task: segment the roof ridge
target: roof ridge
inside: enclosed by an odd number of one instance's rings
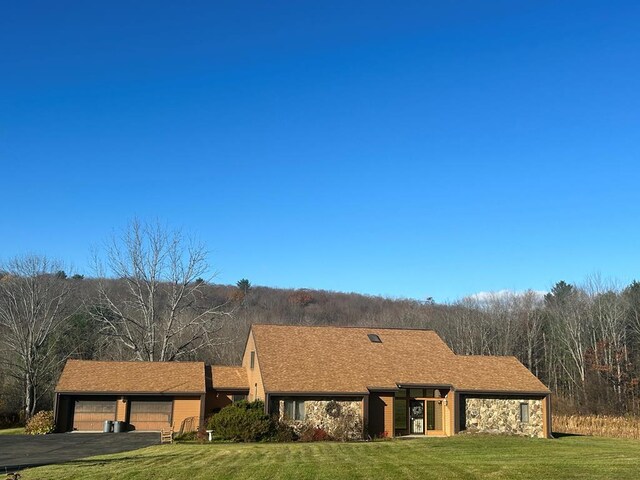
[[[433,329],[394,327],[367,326],[355,325],[306,325],[288,324],[266,323],[252,323],[251,328],[256,326],[260,327],[264,326],[269,327],[277,327],[300,328],[329,328],[352,329],[388,330],[411,331],[430,332],[437,333]]]

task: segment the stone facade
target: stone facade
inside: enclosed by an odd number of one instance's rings
[[[290,420],[285,418],[284,398],[279,400],[279,419],[291,425],[298,433],[309,426],[323,429],[331,436],[339,440],[358,440],[363,438],[362,400],[305,399],[299,398],[305,402],[305,420]]]
[[[543,437],[543,415],[542,400],[538,399],[473,398],[467,397],[464,402],[464,426],[468,432],[521,435],[535,437]],[[520,421],[520,407],[521,403],[527,403],[529,407],[529,421],[525,423]]]

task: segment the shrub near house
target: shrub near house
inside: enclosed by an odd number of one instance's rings
[[[37,413],[27,421],[25,428],[25,433],[33,435],[36,435],[52,433],[55,429],[54,419],[54,415],[52,411],[42,411]]]
[[[250,403],[246,401],[239,401],[225,407],[218,413],[211,416],[208,422],[208,428],[213,431],[213,435],[219,439],[242,442],[250,442],[263,440],[268,438],[274,429],[272,421],[264,412],[264,403],[260,401],[255,401]]]
[[[213,415],[208,419],[207,426],[212,431],[215,438],[223,440],[242,442],[264,441],[291,442],[299,439],[299,437],[290,426],[274,417],[270,417],[264,414],[264,403],[260,401],[249,402],[245,401],[239,401],[223,408],[220,412]]]

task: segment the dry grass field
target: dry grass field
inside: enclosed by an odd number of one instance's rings
[[[553,431],[558,432],[574,434],[616,438],[633,439],[637,440],[640,439],[640,418],[632,416],[619,417],[615,416],[581,415],[553,415]]]

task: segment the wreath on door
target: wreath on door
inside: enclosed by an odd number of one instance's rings
[[[416,404],[411,407],[411,413],[413,417],[421,417],[423,414],[423,405],[421,404]]]

